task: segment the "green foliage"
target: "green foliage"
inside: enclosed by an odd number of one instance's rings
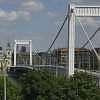
[[[55,77],[52,76],[51,72],[45,71],[32,71],[34,72],[30,72],[22,77],[25,77],[21,79],[22,82],[24,87],[23,88],[22,92],[24,97],[24,100],[59,100],[60,94],[59,88],[57,84],[59,84],[55,81]]]
[[[2,82],[1,80],[3,80],[3,78],[4,77],[0,77],[0,93],[0,100],[3,100],[3,81]]]
[[[44,70],[45,71],[38,71],[35,70],[33,71],[23,75],[23,77],[19,80],[22,82],[23,86],[22,92],[23,96],[23,100],[90,100],[100,100],[100,90],[97,84],[97,80],[96,78],[92,76],[87,74],[88,73],[79,72],[81,73],[76,72],[72,77],[68,78],[60,77],[62,76],[57,77],[53,75],[49,72]]]
[[[7,80],[7,96],[8,100],[21,100],[21,94],[20,96],[21,90],[21,89],[14,81],[10,79],[11,80]]]
[[[100,100],[100,88],[98,86],[98,82],[97,78],[92,76],[93,75],[88,75],[87,73],[79,72],[75,72],[75,74],[71,77],[65,78],[67,77],[60,76],[56,77],[52,72],[45,70],[34,70],[23,74],[19,80],[20,81],[16,80],[20,83],[21,86],[17,85],[15,81],[10,78],[7,78],[7,100]],[[0,100],[3,100],[3,77],[0,77]]]
[[[21,91],[19,87],[18,89],[17,83],[16,85],[15,83],[11,81],[12,80],[7,78],[7,83],[6,81],[7,85],[6,83],[7,91],[6,89],[7,93],[7,100],[21,100],[20,91]],[[0,77],[0,100],[3,100],[4,98],[4,77],[2,77],[4,76]]]
[[[90,75],[86,74],[88,73],[79,72],[81,73],[76,72],[73,77],[70,78],[69,83],[65,85],[65,95],[66,93],[65,98],[64,100],[90,100],[88,99],[93,100],[100,100],[100,90],[98,86],[96,77],[94,77]]]

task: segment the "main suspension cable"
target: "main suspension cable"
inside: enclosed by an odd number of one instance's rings
[[[50,46],[49,47],[48,51],[50,51],[50,50],[59,36],[67,20],[69,16],[69,14],[67,14],[60,28],[57,33],[57,34],[54,39]]]

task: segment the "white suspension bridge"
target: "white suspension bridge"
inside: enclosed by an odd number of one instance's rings
[[[100,27],[96,29],[96,30],[91,36],[90,38],[87,31],[86,31],[84,26],[81,21],[78,17],[100,17],[100,6],[91,6],[77,5],[73,5],[69,4],[68,7],[68,12],[66,16],[65,17],[64,21],[61,26],[57,33],[56,37],[54,39],[49,46],[48,51],[49,53],[51,49],[61,33],[62,30],[66,22],[68,21],[68,62],[66,66],[67,67],[54,65],[50,64],[52,65],[46,65],[48,64],[44,65],[42,64],[36,65],[32,65],[32,42],[30,39],[29,41],[25,40],[15,40],[14,53],[14,66],[9,67],[12,68],[12,67],[17,68],[25,68],[33,70],[35,68],[41,68],[45,67],[58,69],[61,68],[59,69],[64,69],[66,74],[70,76],[73,75],[75,70],[81,71],[85,71],[96,76],[100,77],[100,75],[99,71],[96,71],[94,72],[90,70],[87,70],[75,68],[75,29],[76,31],[75,26],[75,20],[77,19],[84,33],[87,38],[87,40],[83,46],[80,48],[84,48],[89,42],[93,50],[99,61],[100,61],[100,57],[95,49],[94,44],[93,46],[92,39],[94,38],[98,31],[100,31]],[[17,65],[16,60],[17,60],[16,53],[17,45],[21,45],[19,44],[23,45],[27,45],[25,44],[29,45],[29,52],[30,50],[29,56],[30,54],[29,58],[30,60],[29,59],[29,64],[30,66],[25,65],[19,66]],[[38,57],[40,57],[39,54]]]

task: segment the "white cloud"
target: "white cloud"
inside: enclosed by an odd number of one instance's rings
[[[48,10],[47,14],[52,17],[57,17],[61,15],[55,12],[49,12]]]
[[[20,18],[27,19],[30,17],[30,13],[29,12],[21,11],[14,11],[8,12],[4,10],[0,9],[0,20],[5,21],[14,21]]]
[[[10,21],[9,22],[18,20],[19,19],[26,20],[30,20],[32,16],[32,12],[36,11],[34,12],[42,11],[46,8],[45,7],[43,3],[37,0],[21,0],[20,3],[20,4],[16,10],[14,10],[8,11],[0,8],[0,21],[3,21],[1,22],[6,21],[4,22],[8,21],[6,22]],[[9,0],[9,2],[15,2],[20,0]],[[8,0],[3,0],[5,1],[1,0],[0,0],[0,4],[1,2],[1,1],[3,2]]]
[[[30,1],[26,1],[22,3],[21,8],[22,10],[31,11],[41,11],[45,9],[45,7],[42,2],[36,1],[32,1],[28,0]]]
[[[3,11],[5,10],[0,9],[0,19],[3,20],[12,21],[16,19],[17,17],[17,15],[15,11],[9,12]]]
[[[29,20],[31,17],[31,13],[26,11],[18,11],[16,12],[17,14],[18,19],[19,18],[24,18],[22,19]]]

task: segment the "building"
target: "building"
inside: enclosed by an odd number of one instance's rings
[[[33,65],[39,65],[46,64],[46,59],[43,57],[47,57],[43,55],[45,54],[43,54],[40,52],[41,53],[37,52],[33,52],[32,55],[32,61]]]
[[[33,54],[33,65],[39,65],[37,64],[44,65],[50,65],[63,66],[67,66],[68,64],[68,48],[57,48],[59,49],[55,49],[50,52],[51,53],[45,52],[40,52]],[[78,68],[85,68],[86,69],[90,67],[91,61],[90,63],[91,59],[89,59],[93,56],[90,56],[90,50],[83,48],[75,48],[75,67]]]
[[[53,52],[52,52],[54,56],[56,59],[56,65],[61,65],[65,66],[67,64],[66,60],[67,61],[68,54],[67,56],[68,52],[68,49],[66,48],[60,48],[53,50]]]
[[[91,61],[90,50],[85,48],[75,48],[75,67],[78,68],[90,69],[91,65]]]
[[[92,49],[91,51],[91,65],[92,69],[96,70],[100,70],[100,61]],[[100,48],[95,48],[96,51],[99,57],[100,57]]]
[[[10,43],[8,43],[7,46],[5,53],[7,61],[7,67],[10,67],[12,64],[12,51]]]
[[[90,66],[90,50],[83,48],[75,48],[75,67],[78,68],[76,67],[83,68],[83,67],[86,68],[89,66]],[[56,49],[52,52],[54,53],[57,60],[57,64],[60,65],[64,66],[68,65],[68,48],[60,48]]]
[[[8,42],[7,47],[5,50],[1,47],[0,48],[0,70],[3,70],[5,66],[6,67],[10,67],[12,64],[12,51],[9,43]]]

